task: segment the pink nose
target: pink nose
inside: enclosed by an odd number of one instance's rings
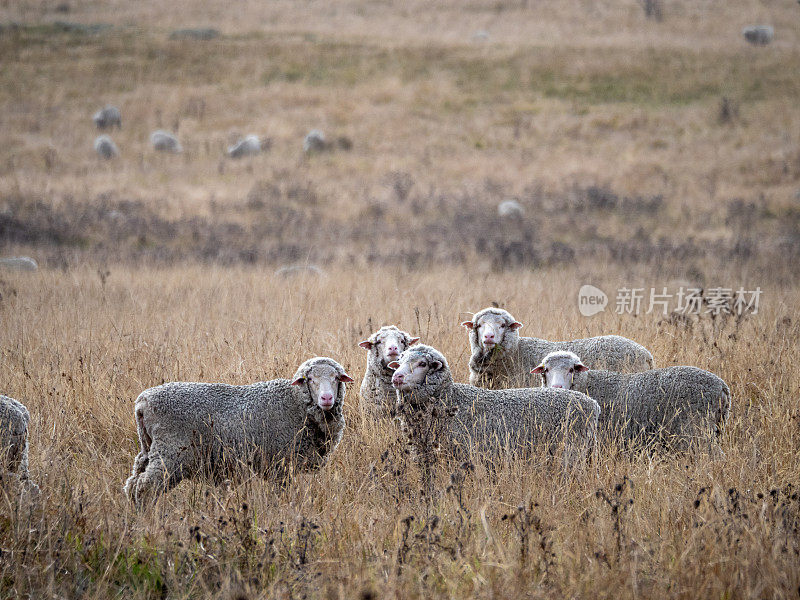
[[[329,405],[333,403],[333,394],[331,393],[325,393],[321,395],[320,399],[322,404],[324,404]]]
[[[387,350],[389,354],[397,354],[398,352],[397,346],[395,345],[391,345],[393,346],[389,346]]]
[[[392,378],[392,382],[398,384],[402,383],[405,377],[401,374],[395,373]]]
[[[559,388],[563,389],[563,385],[559,384],[555,384],[551,387],[555,388]]]
[[[495,337],[493,333],[488,333],[484,335],[484,341],[494,341],[494,337]]]

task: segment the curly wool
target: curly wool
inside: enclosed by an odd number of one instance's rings
[[[396,397],[395,390],[392,385],[391,380],[394,371],[387,366],[382,357],[378,342],[388,333],[396,333],[403,339],[405,346],[398,349],[401,353],[409,347],[414,339],[410,334],[399,329],[395,326],[383,326],[366,340],[373,345],[367,352],[367,366],[360,390],[361,397],[369,411],[379,415],[388,415],[393,409]]]
[[[134,412],[142,449],[134,461],[133,473],[124,486],[125,494],[138,505],[146,496],[169,490],[182,480],[202,474],[216,482],[241,474],[242,470],[251,470],[262,475],[280,478],[294,471],[313,470],[323,466],[340,441],[345,427],[342,405],[345,393],[344,383],[338,382],[335,406],[324,412],[311,395],[308,385],[291,385],[291,381],[307,376],[313,367],[320,364],[330,365],[341,375],[345,370],[333,358],[317,357],[302,364],[292,380],[280,379],[240,386],[217,383],[170,383],[146,390],[137,399]]]
[[[572,351],[582,357],[589,368],[603,368],[623,372],[638,372],[654,368],[655,362],[651,353],[643,346],[625,337],[614,335],[608,335],[589,338],[553,342],[538,338],[519,336],[518,331],[507,329],[501,343],[488,352],[484,350],[478,338],[478,324],[482,316],[491,313],[502,317],[511,324],[516,319],[504,309],[487,308],[474,314],[472,320],[473,328],[468,330],[471,353],[469,364],[471,384],[496,389],[519,387],[532,387],[540,385],[542,378],[529,372],[549,353],[561,350]]]
[[[0,457],[3,461],[0,465],[0,478],[9,478],[13,485],[19,484],[32,491],[38,491],[37,486],[30,480],[28,465],[28,425],[30,417],[27,409],[21,402],[6,396],[0,395]]]

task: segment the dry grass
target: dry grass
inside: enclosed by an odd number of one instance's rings
[[[646,18],[640,2],[369,1],[275,2],[20,0],[0,3],[0,243],[3,254],[30,254],[45,267],[35,274],[0,272],[0,391],[24,401],[31,410],[31,470],[42,489],[41,505],[30,509],[0,496],[0,598],[212,597],[411,598],[511,597],[796,598],[800,590],[798,305],[800,148],[798,12],[795,4],[742,0],[720,3],[663,0],[663,21]],[[437,471],[441,492],[430,504],[419,497],[419,473],[397,443],[393,425],[364,419],[355,388],[346,399],[348,430],[329,466],[282,489],[256,478],[230,490],[186,481],[155,508],[136,514],[120,492],[137,448],[131,403],[141,390],[168,380],[246,382],[290,375],[310,355],[331,355],[357,377],[365,362],[357,343],[382,324],[396,323],[446,353],[458,382],[467,379],[468,341],[459,321],[495,301],[526,323],[523,333],[556,339],[615,332],[650,347],[660,365],[692,364],[715,371],[731,385],[735,407],[718,453],[631,455],[612,451],[569,480],[544,459],[504,464],[491,476],[477,458],[475,471],[444,463]],[[739,286],[764,289],[760,313],[745,319],[668,323],[654,315],[580,317],[575,296],[582,283],[593,283],[612,295],[618,287]],[[91,114],[107,101],[122,108],[123,129],[111,133],[123,156],[104,164],[93,155]],[[354,148],[303,157],[302,136],[312,127],[352,139]],[[222,158],[234,136],[251,132],[271,138],[270,152],[240,162]],[[176,130],[187,152],[180,156],[156,156],[146,140],[156,126]],[[773,23],[777,40],[765,48],[748,47],[739,35],[743,24]],[[325,276],[281,278],[272,274],[280,264],[322,263]],[[172,29],[212,25],[223,33],[211,41],[169,40]],[[496,203],[514,196],[527,212],[514,224],[496,217]],[[113,25],[97,31],[66,30],[55,21]]]

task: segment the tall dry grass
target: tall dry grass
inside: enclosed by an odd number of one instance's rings
[[[589,319],[579,315],[575,296],[584,276],[576,268],[480,276],[462,269],[424,273],[390,268],[353,273],[339,268],[322,277],[281,278],[259,269],[188,267],[161,269],[112,267],[109,274],[88,268],[4,277],[0,308],[1,390],[26,402],[31,411],[31,468],[42,489],[41,506],[30,510],[4,497],[0,534],[0,588],[2,597],[344,597],[660,597],[794,597],[800,584],[800,506],[796,465],[799,452],[796,287],[767,286],[758,314],[738,322],[667,323],[655,315],[621,316],[609,311]],[[137,450],[132,401],[143,388],[172,380],[247,382],[289,375],[303,359],[319,354],[333,356],[358,378],[366,360],[357,343],[381,324],[394,322],[445,352],[459,381],[467,379],[468,339],[458,323],[469,313],[493,301],[501,302],[526,324],[524,332],[550,338],[617,332],[649,346],[660,365],[693,364],[715,371],[732,386],[734,409],[717,453],[637,455],[613,451],[594,462],[580,476],[565,478],[545,460],[505,463],[495,472],[443,462],[436,472],[440,492],[431,504],[422,499],[417,468],[404,452],[392,423],[375,423],[363,417],[355,385],[346,398],[347,433],[329,464],[318,473],[300,476],[286,490],[256,478],[229,489],[187,480],[155,507],[137,514],[120,492]],[[646,281],[646,270],[625,272],[597,265],[592,283],[608,290],[631,279]],[[719,276],[742,277],[732,270]]]

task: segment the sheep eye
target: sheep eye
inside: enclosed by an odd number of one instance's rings
[[[426,367],[427,365],[428,364],[424,361],[423,361],[419,363],[419,366],[422,367]]]
[[[574,368],[570,368],[569,371],[569,373],[573,373],[574,372]]]

